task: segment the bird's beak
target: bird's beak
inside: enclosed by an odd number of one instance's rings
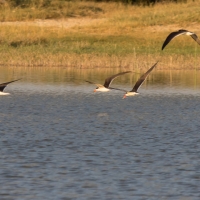
[[[122,99],[125,99],[126,98],[126,94],[125,94]]]
[[[96,89],[93,91],[96,92]]]

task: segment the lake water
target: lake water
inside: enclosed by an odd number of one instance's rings
[[[19,78],[23,79],[10,85],[5,89],[12,94],[8,96],[0,96],[1,109],[0,116],[0,200],[13,200],[31,199],[66,200],[72,199],[85,200],[92,200],[99,199],[114,200],[118,199],[135,200],[200,200],[200,71],[163,71],[155,70],[139,90],[140,95],[123,99],[123,92],[113,91],[106,93],[93,93],[95,86],[84,82],[85,79],[102,83],[106,77],[122,70],[73,70],[61,68],[1,68],[0,81],[5,82]],[[129,90],[139,76],[138,72],[126,75],[115,80],[112,86],[118,87]]]

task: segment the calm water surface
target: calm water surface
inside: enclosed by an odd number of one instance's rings
[[[18,200],[27,199],[57,199],[61,200],[74,199],[82,200],[89,199],[93,200],[97,199],[156,200],[160,199],[187,200],[200,200],[200,72],[167,72],[155,70],[144,85],[140,89],[140,95],[122,100],[123,92],[113,91],[106,93],[92,93],[95,86],[85,83],[85,79],[102,83],[105,77],[111,75],[113,71],[49,69],[34,68],[24,69],[9,68],[3,70],[0,76],[0,81],[5,82],[17,78],[23,78],[21,81],[11,84],[6,88],[6,92],[10,92],[11,96],[0,96],[1,109],[0,116],[0,145],[1,149],[0,160],[0,199]],[[124,88],[129,90],[139,75],[135,74],[121,77],[113,82],[113,86]]]

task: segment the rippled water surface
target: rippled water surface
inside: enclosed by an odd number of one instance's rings
[[[200,72],[182,72],[178,71],[170,72],[155,70],[139,91],[142,94],[122,100],[123,92],[113,91],[106,93],[93,93],[94,86],[83,81],[87,79],[103,83],[105,77],[111,75],[115,71],[48,69],[35,68],[31,69],[23,69],[10,68],[1,70],[0,81],[5,82],[17,78],[23,79],[10,85],[5,89],[12,94],[8,96],[0,96],[1,109],[0,116],[0,199],[18,200],[25,199],[81,199],[99,199],[156,200],[160,199],[187,200],[200,200]],[[112,85],[126,89],[130,89],[140,74],[126,75],[115,80]]]

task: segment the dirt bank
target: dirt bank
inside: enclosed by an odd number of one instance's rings
[[[1,25],[20,26],[30,26],[49,27],[62,28],[69,29],[75,27],[80,27],[84,26],[95,25],[104,23],[108,21],[108,19],[104,18],[97,19],[89,18],[68,18],[70,19],[46,20],[40,20],[40,19],[32,21],[26,21],[6,22],[0,22],[0,27]],[[199,29],[199,24],[195,22],[186,27],[183,27],[177,24],[165,25],[157,25],[141,27],[136,28],[136,30],[140,31],[145,29],[146,31],[151,32],[170,32],[181,29],[186,29],[198,33]]]

